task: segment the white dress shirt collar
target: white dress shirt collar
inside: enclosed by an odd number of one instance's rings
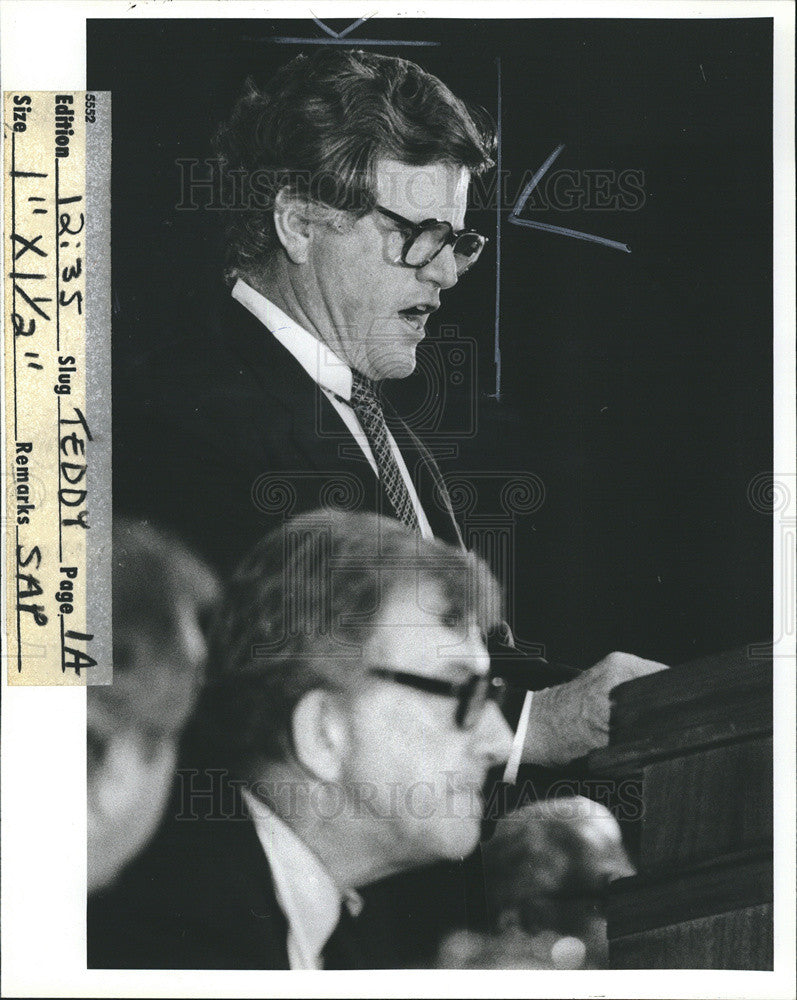
[[[323,969],[322,951],[338,923],[342,904],[346,905],[352,916],[358,916],[363,904],[361,896],[354,890],[341,891],[316,855],[283,820],[244,788],[242,793],[270,868],[277,899],[288,923],[288,956],[291,969]]]
[[[232,290],[232,296],[254,315],[297,360],[313,380],[323,388],[339,396],[346,401],[350,401],[352,388],[352,369],[336,355],[332,350],[303,328],[265,297],[239,278]]]
[[[297,361],[325,394],[331,405],[362,451],[376,477],[379,478],[379,470],[367,437],[351,405],[352,371],[333,351],[300,326],[275,305],[239,278],[232,290],[232,296],[263,324]],[[392,434],[388,430],[388,438],[393,455],[408,491],[424,538],[433,538],[433,533],[402,455]]]

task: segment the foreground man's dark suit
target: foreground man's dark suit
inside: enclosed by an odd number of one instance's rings
[[[196,818],[176,818],[187,813],[178,787],[152,842],[112,888],[89,898],[87,928],[88,968],[226,969],[288,969],[287,924],[276,897],[268,864],[253,824],[240,805],[224,807],[228,818],[209,818],[198,811]],[[447,928],[471,923],[458,865],[442,865],[385,881],[365,892],[365,908],[345,946],[347,968],[384,968],[425,965],[433,962],[437,941]]]
[[[151,847],[130,866],[117,886],[88,900],[88,966],[100,968],[277,969],[288,967],[285,918],[277,903],[270,873],[252,821],[245,819],[215,820],[175,820],[172,806]]]

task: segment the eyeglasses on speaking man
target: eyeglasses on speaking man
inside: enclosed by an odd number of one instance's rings
[[[455,231],[450,223],[444,220],[428,219],[415,223],[399,214],[377,204],[375,210],[398,225],[407,235],[401,251],[401,263],[416,270],[422,268],[434,260],[447,246],[452,245],[457,275],[461,276],[476,263],[487,241],[486,237],[470,229]]]

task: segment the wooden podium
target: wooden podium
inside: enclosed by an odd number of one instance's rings
[[[623,684],[614,689],[609,747],[589,755],[589,773],[612,781],[616,799],[626,805],[618,811],[626,842],[639,874],[611,883],[607,912],[610,968],[773,969],[773,810],[772,659],[751,658],[745,649],[709,658]]]

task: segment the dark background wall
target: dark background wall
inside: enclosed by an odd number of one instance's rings
[[[458,95],[497,116],[498,71],[502,79],[502,155],[505,178],[500,247],[501,399],[495,401],[496,194],[473,209],[468,221],[491,238],[479,267],[450,292],[430,327],[429,363],[395,392],[405,409],[418,409],[434,359],[441,357],[455,425],[478,433],[457,438],[457,469],[532,473],[544,486],[544,502],[515,521],[515,625],[522,639],[543,642],[551,657],[585,665],[614,647],[673,662],[768,636],[771,630],[771,519],[747,498],[751,480],[772,467],[771,20],[614,20],[460,21],[370,20],[348,37],[355,48],[364,39],[428,41],[434,46],[377,46],[376,51],[409,57],[441,77]],[[113,252],[115,392],[124,391],[124,366],[153,341],[182,295],[220,279],[220,213],[178,211],[180,174],[175,160],[211,156],[210,139],[249,75],[262,84],[283,61],[314,46],[277,42],[276,37],[328,38],[314,21],[99,21],[87,23],[88,88],[113,91]],[[624,208],[568,207],[568,195],[534,197],[520,216],[604,236],[630,245],[630,253],[513,225],[507,219],[521,185],[560,142],[566,147],[550,171],[576,170],[575,192],[586,190],[585,171],[637,171],[641,193]],[[458,390],[449,377],[451,345],[435,340],[441,326],[466,346],[465,377]]]

